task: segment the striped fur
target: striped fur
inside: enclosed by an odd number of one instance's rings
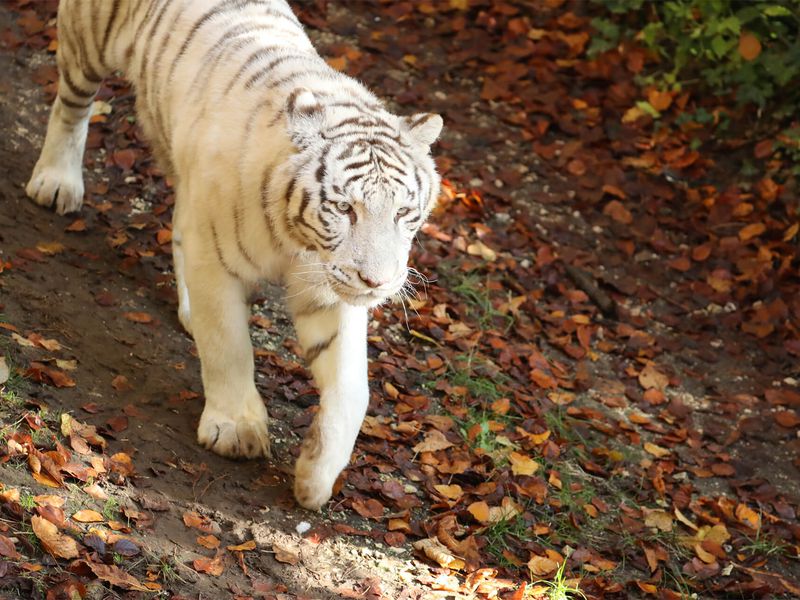
[[[367,309],[397,293],[405,282],[411,240],[431,210],[440,185],[429,150],[441,130],[442,118],[430,113],[401,118],[387,111],[375,96],[356,81],[330,68],[315,50],[289,6],[282,0],[62,0],[58,12],[60,87],[51,114],[44,146],[26,191],[33,200],[62,214],[80,209],[83,193],[81,165],[91,104],[103,78],[120,69],[137,89],[137,115],[162,167],[174,178],[177,193],[173,227],[173,246],[181,322],[194,336],[200,355],[206,404],[198,430],[199,442],[223,455],[251,457],[269,453],[267,413],[254,385],[246,296],[253,284],[266,279],[284,281],[298,336],[321,394],[320,410],[297,464],[295,492],[301,505],[317,509],[329,498],[335,478],[346,465],[368,403],[366,340]]]

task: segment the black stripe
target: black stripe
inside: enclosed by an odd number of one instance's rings
[[[247,89],[251,89],[255,83],[267,76],[274,69],[288,60],[292,60],[305,58],[309,58],[309,54],[288,54],[274,59],[251,76],[247,81],[244,86]]]
[[[234,231],[237,247],[239,251],[245,259],[256,271],[260,271],[260,268],[244,246],[242,241],[240,227],[241,229],[241,207],[236,199],[233,212],[234,224]]]
[[[114,1],[109,18],[106,24],[106,27],[103,36],[101,50],[105,52],[108,43],[109,37],[118,14],[118,11],[121,0],[114,0]]]
[[[232,89],[241,78],[250,66],[261,58],[265,58],[276,51],[282,48],[281,46],[269,46],[265,47],[262,47],[249,55],[242,64],[237,72],[227,85],[224,92],[226,95]]]
[[[88,104],[84,105],[70,100],[64,97],[63,95],[59,94],[59,98],[62,104],[76,110],[87,110],[92,106],[93,102],[90,101]]]
[[[75,84],[70,74],[70,70],[68,66],[65,66],[65,68],[61,70],[61,75],[63,76],[63,80],[72,95],[81,98],[91,98],[96,94],[96,90],[94,91],[87,90]]]
[[[374,162],[371,158],[364,161],[358,162],[350,163],[342,168],[343,171],[347,171],[360,168],[371,164]]]
[[[233,270],[225,260],[223,256],[216,229],[213,223],[211,223],[211,229],[214,246],[217,257],[220,263],[223,268],[228,274],[236,279],[241,279],[237,273]]]
[[[338,332],[336,332],[327,340],[314,345],[305,352],[305,358],[308,365],[311,365],[319,356],[322,352],[329,348],[334,341],[338,337]]]
[[[350,184],[365,177],[370,171],[367,171],[362,173],[358,173],[350,176],[343,184],[343,189],[347,189]]]

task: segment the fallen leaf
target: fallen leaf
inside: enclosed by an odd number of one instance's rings
[[[510,452],[508,457],[512,467],[512,471],[514,475],[532,475],[536,473],[540,467],[540,464],[528,456],[514,451]]]
[[[452,447],[454,444],[449,441],[444,435],[444,434],[437,430],[431,430],[426,435],[423,441],[417,444],[413,448],[414,452],[433,452],[446,449]]]
[[[213,558],[202,557],[194,560],[192,564],[195,570],[199,572],[208,574],[217,577],[221,575],[224,571],[224,565],[221,554],[219,554]]]
[[[10,374],[10,370],[7,364],[4,356],[0,356],[0,384],[5,383],[9,378]]]
[[[272,548],[275,555],[275,559],[279,562],[292,565],[293,566],[297,565],[300,561],[300,556],[295,550],[278,543],[273,543]]]
[[[90,509],[84,509],[86,510],[81,510],[73,514],[71,518],[76,521],[83,523],[91,523],[102,522],[106,519],[98,512]]]
[[[57,526],[48,520],[35,515],[31,517],[31,525],[35,534],[42,544],[42,546],[47,552],[56,557],[66,559],[76,558],[79,554],[78,546],[76,540],[71,537],[60,532]]]
[[[150,314],[143,312],[123,312],[123,317],[133,322],[144,324],[152,323],[153,318]]]
[[[663,391],[667,386],[669,382],[669,378],[658,370],[651,362],[643,368],[638,377],[638,380],[643,389],[654,388]]]
[[[434,489],[442,496],[449,499],[454,500],[458,500],[463,494],[463,488],[459,485],[456,484],[452,485],[433,485]]]
[[[256,543],[253,539],[238,545],[230,545],[225,548],[230,551],[251,551],[256,549]]]
[[[219,547],[221,543],[219,539],[215,536],[211,534],[203,536],[198,536],[196,539],[197,543],[202,546],[209,549],[215,549]]]
[[[413,542],[412,547],[419,552],[442,567],[457,570],[462,569],[465,565],[464,560],[453,555],[450,550],[435,538],[427,538]]]

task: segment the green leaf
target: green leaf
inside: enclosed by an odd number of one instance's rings
[[[792,16],[793,13],[787,8],[785,6],[777,5],[771,5],[761,9],[764,15],[769,17],[773,17]]]

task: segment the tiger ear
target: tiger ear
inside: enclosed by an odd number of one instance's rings
[[[429,146],[435,142],[440,135],[443,125],[443,120],[440,115],[432,113],[419,113],[409,117],[401,117],[401,129],[404,131],[417,142],[424,145]]]
[[[311,91],[305,88],[298,88],[291,93],[286,102],[285,111],[287,122],[287,129],[292,142],[298,147],[302,149],[307,147],[320,138],[325,116],[323,107]]]

